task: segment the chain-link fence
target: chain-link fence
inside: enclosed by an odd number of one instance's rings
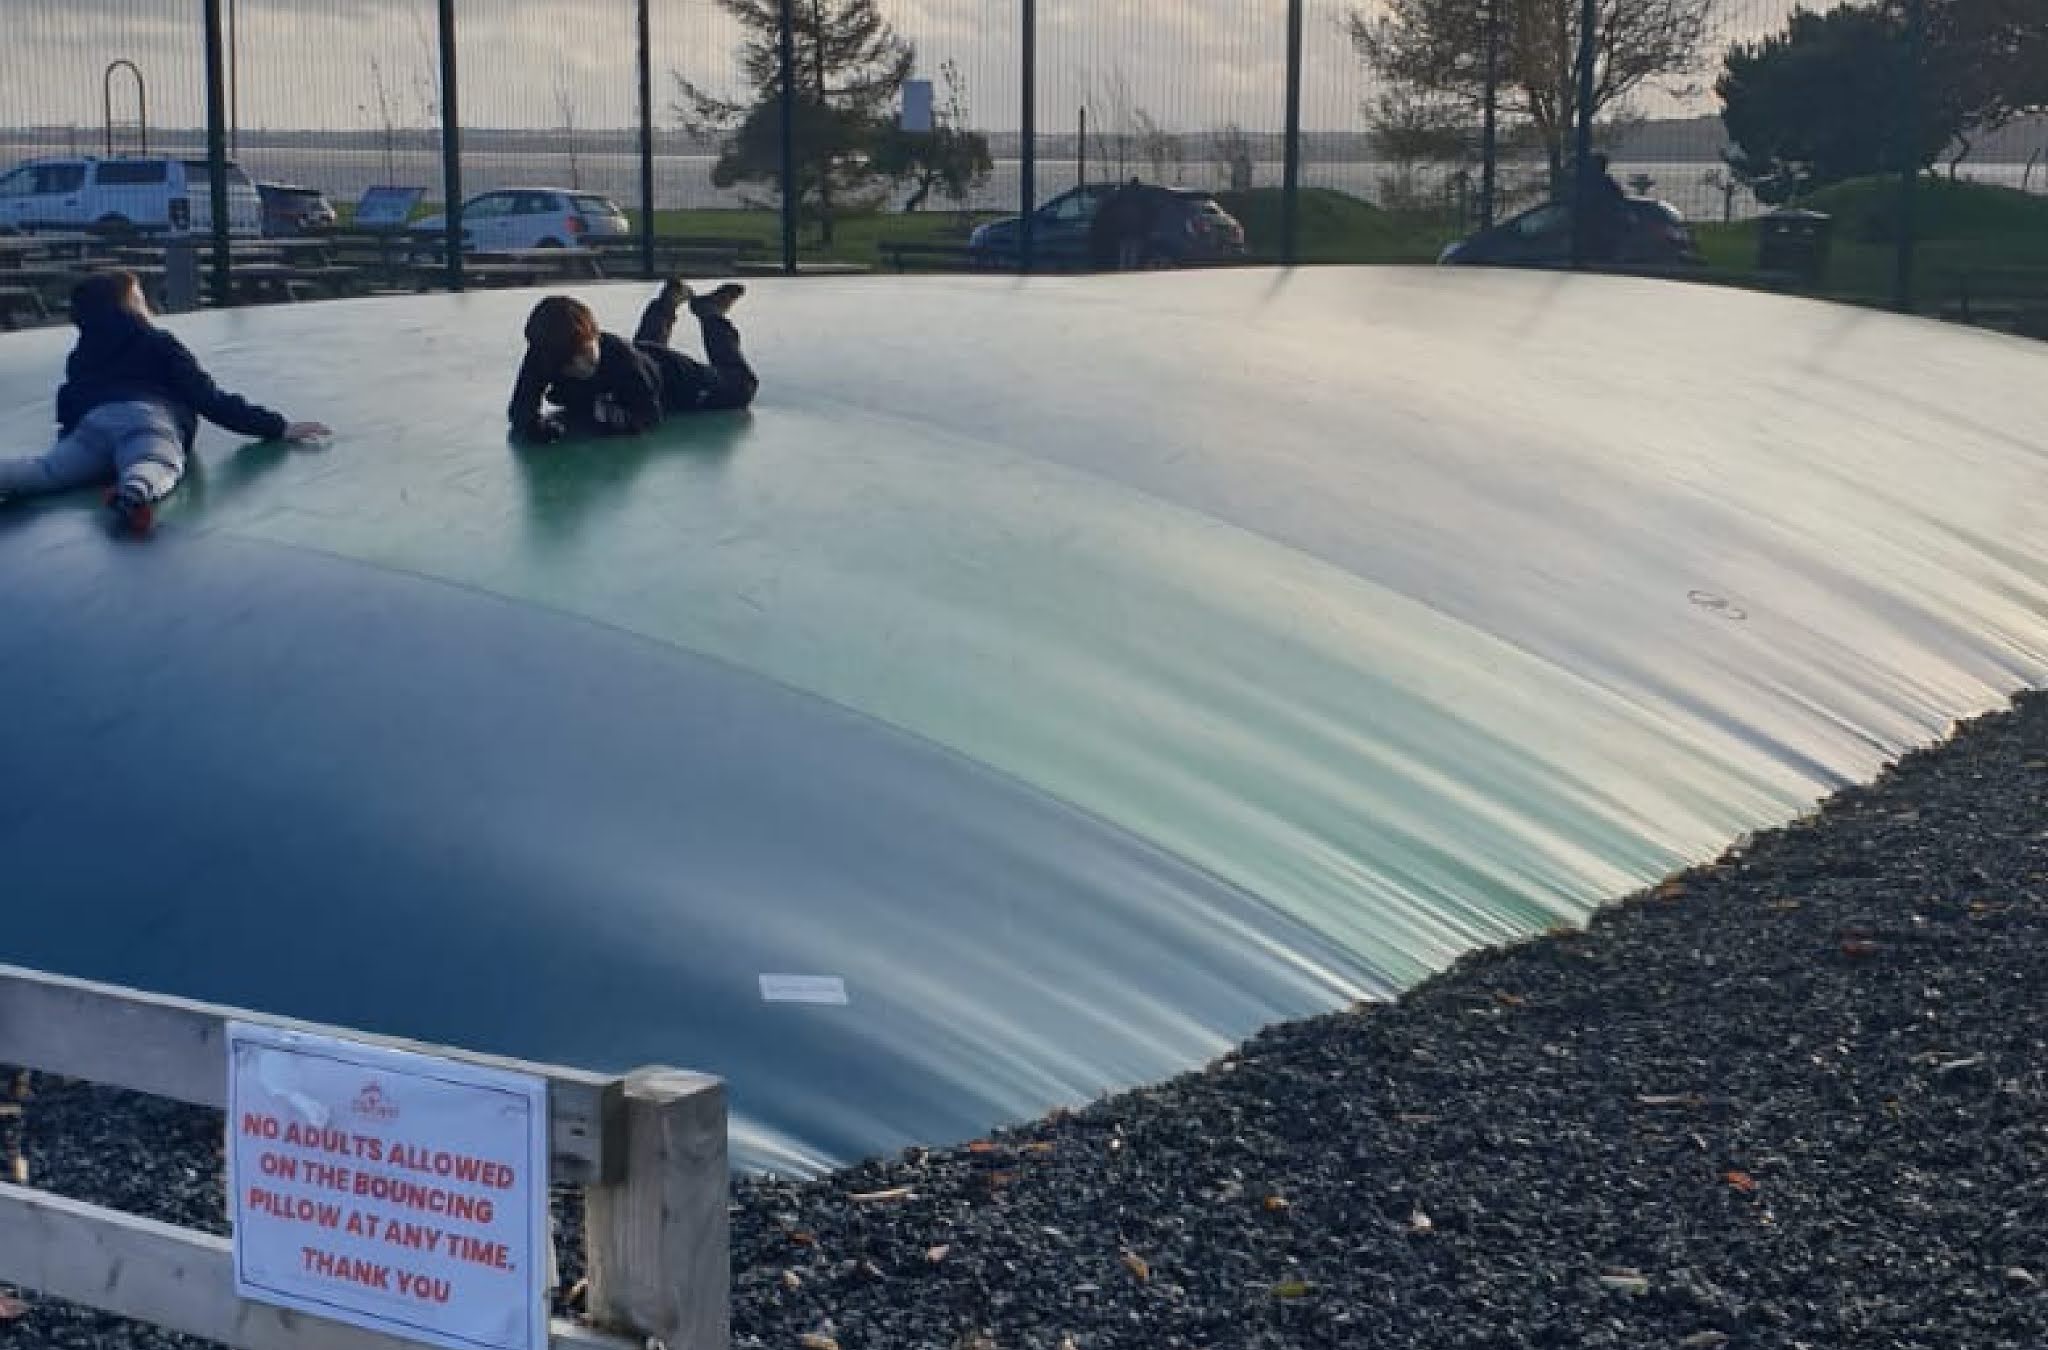
[[[0,315],[51,313],[80,268],[131,266],[172,306],[606,276],[950,267],[1039,270],[1266,261],[1492,262],[1682,272],[2029,327],[2048,301],[2048,4],[2024,0],[1521,0],[628,0],[16,0],[0,68]]]

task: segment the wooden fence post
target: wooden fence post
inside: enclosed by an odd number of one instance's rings
[[[727,1350],[730,1334],[729,1180],[725,1084],[707,1076],[665,1069],[640,1069],[625,1078],[624,1172],[587,1189],[588,1316],[598,1327],[655,1336],[670,1350]]]

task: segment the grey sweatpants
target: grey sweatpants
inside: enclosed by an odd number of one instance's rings
[[[108,403],[89,412],[72,432],[39,457],[0,459],[0,498],[61,492],[97,483],[116,482],[125,494],[153,503],[165,497],[177,486],[185,471],[186,457],[178,426],[168,411],[151,401]]]

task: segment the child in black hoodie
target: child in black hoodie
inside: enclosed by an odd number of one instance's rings
[[[646,308],[632,343],[601,330],[591,309],[569,296],[548,296],[532,310],[525,328],[527,347],[507,412],[514,437],[524,442],[548,443],[569,435],[639,435],[671,414],[747,408],[759,383],[740,348],[739,334],[727,316],[745,288],[731,283],[698,297],[680,280],[670,280]],[[700,323],[708,365],[668,346],[679,311],[686,302]],[[544,401],[558,405],[558,412],[545,411]]]
[[[179,339],[155,326],[135,276],[124,271],[89,276],[73,289],[70,314],[80,333],[56,399],[60,439],[41,457],[0,460],[0,499],[57,492],[111,480],[106,500],[114,528],[140,534],[150,530],[154,505],[175,489],[181,479],[202,417],[231,431],[268,440],[306,441],[328,436],[328,429],[316,423],[298,423],[218,388]]]

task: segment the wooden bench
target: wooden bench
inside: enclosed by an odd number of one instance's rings
[[[708,279],[736,275],[753,250],[748,241],[709,241],[684,244],[671,240],[659,241],[656,253],[656,271],[661,277],[678,276],[690,279]],[[638,276],[641,257],[637,246],[629,249],[608,244],[601,250],[614,276]]]
[[[655,240],[655,256],[657,267],[728,257],[736,261],[753,261],[766,258],[770,250],[767,241],[752,237],[703,235],[658,235]],[[622,269],[639,261],[642,241],[635,236],[597,241],[590,246],[619,264]]]
[[[588,251],[563,249],[528,249],[466,252],[463,256],[464,285],[478,288],[536,286],[554,283],[604,280],[602,258]],[[409,277],[416,290],[427,290],[446,285],[447,267],[439,250],[415,252],[411,260],[397,269]]]
[[[2048,266],[1968,267],[1956,273],[1953,298],[1942,306],[1943,317],[1969,324],[2001,328],[2036,337],[2048,337]]]
[[[916,241],[883,241],[877,244],[878,253],[899,273],[914,269],[930,271],[971,271],[988,270],[995,265],[988,255],[972,250],[967,245]]]
[[[522,263],[473,263],[465,261],[463,272],[465,286],[477,288],[503,288],[536,287],[560,276],[554,269]],[[424,292],[444,287],[447,282],[447,268],[440,262],[416,263],[404,267],[416,291]]]
[[[854,262],[813,261],[799,263],[795,275],[819,277],[840,277],[870,274],[874,269],[870,264]],[[788,275],[780,261],[761,260],[757,261],[741,261],[736,264],[736,275],[762,277]]]
[[[602,255],[585,249],[535,248],[530,249],[480,250],[464,254],[465,269],[497,265],[529,266],[564,280],[603,280],[605,275]]]
[[[29,286],[0,284],[0,327],[9,330],[46,323],[49,319],[49,311],[39,291]]]
[[[290,262],[237,262],[227,268],[227,288],[238,305],[262,305],[312,299],[321,293],[339,293],[345,279],[352,281],[356,275],[354,268],[327,268],[323,266],[296,266]],[[202,294],[211,293],[211,272],[202,272],[198,282]]]

